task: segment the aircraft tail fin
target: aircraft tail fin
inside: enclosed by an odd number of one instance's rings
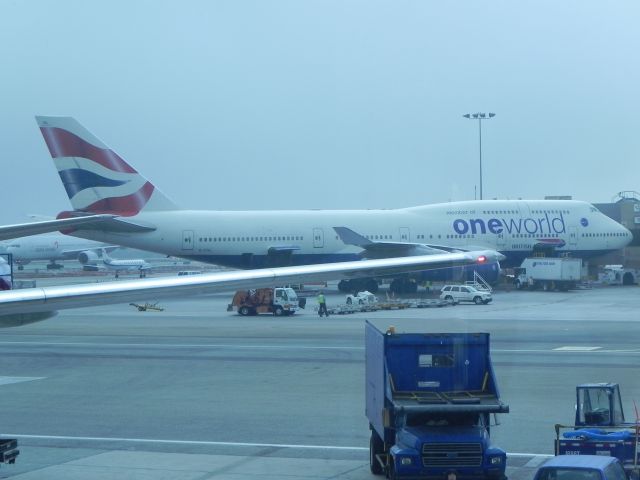
[[[76,212],[107,213],[122,216],[133,216],[143,211],[173,210],[177,209],[176,205],[143,176],[105,144],[91,133],[72,117],[59,117],[37,116],[36,120],[52,157],[73,208]]]

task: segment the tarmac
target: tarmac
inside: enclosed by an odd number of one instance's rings
[[[128,304],[64,311],[53,319],[23,327],[0,330],[0,430],[3,436],[19,438],[21,454],[14,465],[0,465],[0,478],[25,479],[247,479],[375,479],[368,467],[368,423],[364,413],[364,322],[369,319],[382,329],[394,324],[398,331],[453,332],[491,332],[492,355],[502,399],[510,405],[511,413],[497,417],[501,425],[491,427],[493,442],[508,452],[507,475],[514,480],[531,480],[536,468],[553,454],[554,424],[573,422],[576,384],[584,382],[605,381],[620,383],[627,420],[633,420],[633,399],[640,399],[640,383],[635,378],[640,359],[638,340],[638,287],[613,287],[563,292],[496,291],[490,305],[382,311],[318,318],[311,298],[307,309],[292,317],[244,317],[225,311],[233,293],[159,302],[165,311],[139,312]],[[343,301],[344,297],[328,289],[328,305]],[[67,281],[51,279],[47,283]]]

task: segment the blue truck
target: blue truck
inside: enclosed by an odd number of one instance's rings
[[[556,424],[555,455],[588,455],[609,456],[617,458],[621,463],[630,478],[636,479],[640,478],[640,453],[639,449],[640,423],[626,423],[622,404],[619,385],[615,383],[587,383],[576,386],[576,407],[574,425],[566,425]]]
[[[370,467],[373,474],[386,474],[389,479],[447,479],[453,474],[458,479],[505,479],[506,459],[505,451],[492,445],[490,439],[490,414],[509,413],[509,407],[501,401],[490,357],[489,333],[396,333],[392,326],[385,332],[378,330],[372,323],[365,322],[366,387],[366,413],[371,428],[370,449]]]

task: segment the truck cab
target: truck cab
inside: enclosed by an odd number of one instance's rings
[[[605,427],[620,426],[625,422],[619,388],[618,384],[612,383],[589,383],[576,386],[576,406],[575,427],[581,427],[594,426]]]

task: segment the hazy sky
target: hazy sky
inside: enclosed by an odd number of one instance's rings
[[[566,194],[588,201],[608,201],[620,190],[640,190],[640,1],[375,1],[371,0],[92,1],[0,0],[0,137],[4,203],[0,223],[21,222],[27,213],[53,214],[70,207],[33,117],[37,114],[74,116],[182,207],[214,209],[357,208],[390,208],[473,198],[478,179],[478,124],[461,117],[466,112],[496,112],[497,116],[483,125],[484,198],[540,198],[550,194]]]

